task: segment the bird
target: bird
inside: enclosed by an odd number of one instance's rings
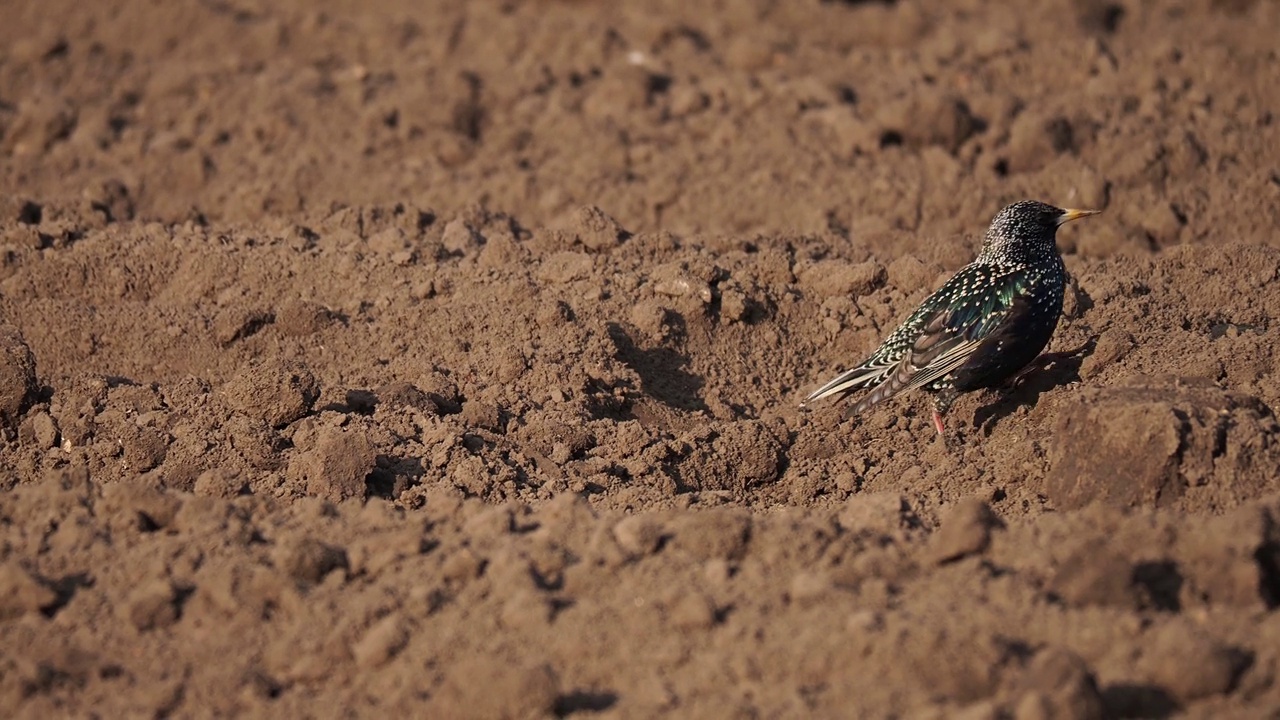
[[[993,217],[977,256],[922,302],[865,360],[819,387],[804,400],[802,406],[833,395],[841,399],[860,389],[871,389],[846,412],[854,416],[907,390],[922,388],[933,396],[933,424],[939,436],[946,437],[943,417],[960,394],[1004,383],[1026,369],[1050,341],[1061,316],[1067,273],[1055,243],[1057,229],[1068,222],[1100,213],[1096,210],[1064,209],[1039,201],[1025,200],[1004,207]]]

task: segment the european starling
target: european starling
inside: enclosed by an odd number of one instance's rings
[[[1056,231],[1062,224],[1100,211],[1063,209],[1034,201],[1022,201],[1003,208],[992,220],[979,255],[930,296],[861,364],[839,375],[806,398],[805,403],[834,395],[842,397],[858,389],[872,389],[848,411],[852,416],[909,389],[923,388],[934,396],[933,422],[940,436],[944,431],[942,418],[959,394],[1003,383],[1030,364],[1047,345],[1057,325],[1062,309],[1067,274],[1055,244]]]

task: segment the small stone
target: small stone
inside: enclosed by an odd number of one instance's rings
[[[710,290],[706,284],[689,277],[673,277],[657,280],[653,285],[653,290],[656,294],[671,297],[697,296],[701,299],[710,297]]]
[[[943,564],[985,551],[989,544],[992,529],[1000,526],[1001,522],[985,502],[975,497],[970,497],[959,501],[942,520],[941,529],[931,538],[930,553],[935,563]]]

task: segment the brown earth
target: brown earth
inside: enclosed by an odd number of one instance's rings
[[[777,717],[1276,717],[1280,696],[1280,385],[1280,56],[1280,4],[1245,0],[996,2],[407,2],[211,0],[189,3],[51,1],[0,5],[0,700],[8,717],[90,716]],[[889,326],[974,253],[987,220],[1004,202],[1026,197],[1107,211],[1059,237],[1076,285],[1048,361],[1012,392],[965,396],[951,413],[948,443],[934,438],[924,398],[908,395],[851,420],[836,406],[797,407],[805,393],[871,349]]]

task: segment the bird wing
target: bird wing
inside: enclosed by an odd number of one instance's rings
[[[954,322],[952,313],[940,313],[927,324],[923,333],[918,337],[911,350],[901,361],[909,371],[909,381],[900,389],[905,390],[923,387],[945,376],[964,363],[984,340],[986,334],[978,322],[962,325]]]
[[[954,308],[936,311],[925,323],[923,329],[902,361],[911,368],[910,379],[901,390],[924,387],[947,375],[965,363],[985,340],[995,332],[1026,303],[1025,297],[1030,273],[1020,270],[997,278],[992,292],[986,293],[979,299],[961,303]]]
[[[978,278],[991,284],[992,290],[979,294],[961,294],[952,302],[938,302],[938,308],[921,317],[917,325],[920,329],[909,349],[883,377],[873,390],[850,409],[848,415],[857,414],[904,391],[926,386],[946,376],[964,364],[991,334],[1026,302],[1024,298],[1030,276],[1025,270],[1018,270],[994,277]],[[958,286],[961,291],[966,290],[962,281]]]

